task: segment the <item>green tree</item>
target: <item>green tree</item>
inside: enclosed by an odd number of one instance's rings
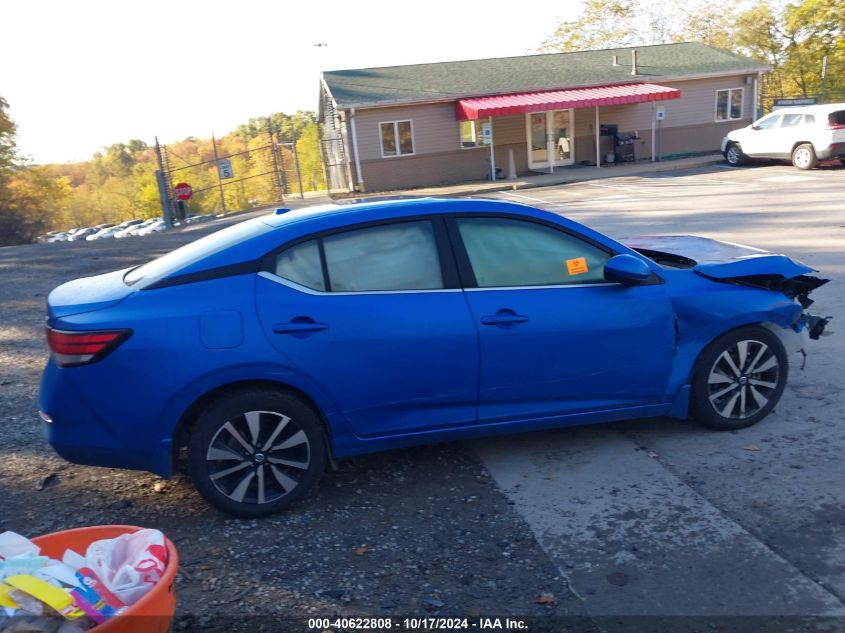
[[[580,17],[576,20],[559,23],[552,35],[540,45],[540,50],[545,52],[562,51],[572,51],[608,48],[626,46],[636,43],[637,39],[635,24],[638,6],[634,0],[586,0]]]

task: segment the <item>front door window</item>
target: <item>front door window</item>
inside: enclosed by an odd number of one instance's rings
[[[573,163],[572,138],[572,110],[557,110],[555,111],[528,113],[527,118],[527,134],[529,142],[529,168],[536,170],[547,170],[552,171],[555,166],[569,165]]]

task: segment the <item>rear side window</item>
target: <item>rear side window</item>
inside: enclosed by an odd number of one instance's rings
[[[309,288],[322,291],[326,290],[319,250],[316,240],[310,240],[287,249],[278,256],[276,260],[275,275]]]
[[[565,285],[604,282],[604,265],[611,254],[579,238],[551,227],[532,222],[502,218],[461,218],[456,221],[478,285],[482,288],[499,287]]]
[[[442,289],[444,285],[433,225],[429,220],[405,222],[359,229],[332,235],[322,239],[331,291],[342,292],[388,291]]]
[[[845,110],[841,110],[830,113],[828,117],[828,121],[830,125],[845,126]]]

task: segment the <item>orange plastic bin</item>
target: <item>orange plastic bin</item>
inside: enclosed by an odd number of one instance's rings
[[[98,633],[165,633],[169,631],[176,604],[174,584],[179,562],[177,550],[172,542],[165,537],[168,556],[168,563],[160,582],[135,604],[127,608],[124,613],[97,626],[92,630]],[[132,526],[113,525],[80,528],[57,532],[31,539],[42,549],[42,555],[61,560],[66,549],[71,549],[84,556],[89,544],[98,540],[115,538],[123,534],[135,532],[143,528]]]

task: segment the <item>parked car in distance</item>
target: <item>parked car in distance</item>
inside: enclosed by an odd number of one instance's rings
[[[120,229],[116,226],[110,226],[112,227],[107,227],[85,237],[85,241],[90,241],[113,237]]]
[[[811,275],[814,270],[783,255],[699,237],[646,237],[620,242],[563,217],[520,204],[493,200],[409,199],[316,207],[267,215],[222,229],[141,266],[69,282],[53,290],[47,298],[47,340],[52,353],[42,377],[39,403],[47,439],[62,457],[83,464],[148,470],[169,478],[181,448],[186,447],[191,480],[208,501],[225,512],[249,517],[273,513],[304,497],[333,459],[399,447],[562,426],[648,417],[693,418],[715,430],[737,430],[759,422],[774,408],[786,386],[790,353],[804,350],[823,330],[827,320],[806,313],[809,293],[827,281]],[[146,389],[127,393],[125,386],[142,384]]]
[[[51,243],[69,241],[70,237],[67,233],[63,232],[57,232],[46,239],[47,242]]]
[[[156,220],[138,231],[137,235],[141,236],[148,235],[155,232],[159,232],[163,231],[167,228],[164,220]]]
[[[739,166],[751,159],[779,159],[790,160],[795,167],[805,170],[814,168],[820,160],[838,159],[845,164],[845,103],[788,107],[779,109],[759,119],[746,127],[729,132],[722,140],[721,151],[730,165]]]
[[[69,237],[69,241],[75,241],[86,240],[87,237],[94,234],[100,230],[93,227],[88,228],[84,228],[76,232]]]
[[[142,223],[143,224],[136,225],[127,229],[126,234],[128,236],[133,236],[138,235],[140,231],[149,226],[159,221],[159,219],[149,219]]]

